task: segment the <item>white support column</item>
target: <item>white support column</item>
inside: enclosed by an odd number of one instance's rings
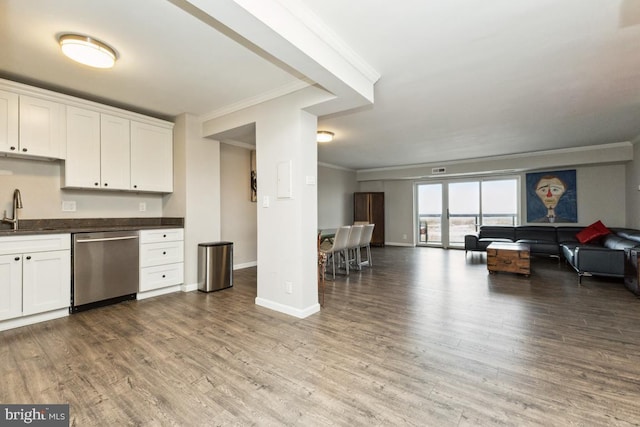
[[[304,109],[333,96],[318,88],[307,88],[295,93],[203,123],[203,136],[215,138],[216,134],[251,123],[256,123],[257,189],[257,220],[258,234],[257,251],[258,271],[256,304],[294,316],[303,318],[319,311],[317,288],[317,145],[315,138],[317,127],[317,117]]]

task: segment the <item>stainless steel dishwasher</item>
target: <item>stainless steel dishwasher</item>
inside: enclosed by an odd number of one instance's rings
[[[107,232],[73,233],[72,261],[73,267],[71,305],[71,313],[122,301],[135,299],[139,283],[139,236],[137,231],[115,231]]]

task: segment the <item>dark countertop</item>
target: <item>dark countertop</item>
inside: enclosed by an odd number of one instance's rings
[[[2,224],[2,228],[0,228],[0,237],[22,235],[45,234],[73,233],[90,232],[115,231],[124,231],[150,229],[173,228],[183,228],[184,224],[184,218],[162,218],[108,218],[64,219],[19,220],[19,230],[11,229],[9,224]]]

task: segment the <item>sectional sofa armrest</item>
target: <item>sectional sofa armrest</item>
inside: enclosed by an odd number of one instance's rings
[[[478,234],[467,234],[469,235],[465,235],[465,251],[473,251],[480,250],[480,248],[478,244]]]
[[[593,273],[616,276],[623,276],[624,272],[625,254],[624,250],[611,249],[588,246],[579,246],[575,248],[574,260],[574,267],[580,272],[586,272]]]

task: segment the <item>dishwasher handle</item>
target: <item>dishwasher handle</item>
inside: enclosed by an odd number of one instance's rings
[[[123,236],[121,237],[102,238],[88,239],[77,239],[76,242],[79,243],[91,243],[95,242],[112,241],[125,240],[136,239],[139,237],[137,236]]]

